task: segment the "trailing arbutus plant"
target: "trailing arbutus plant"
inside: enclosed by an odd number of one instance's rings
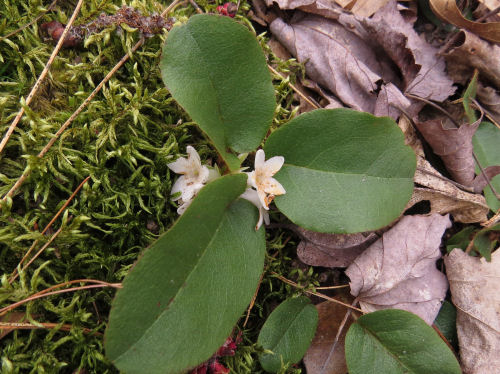
[[[171,29],[164,46],[161,67],[162,77],[169,91],[211,141],[224,163],[214,170],[203,165],[195,149],[187,146],[187,157],[182,157],[169,164],[170,170],[181,175],[172,188],[173,200],[178,202],[180,216],[174,225],[145,251],[125,279],[113,302],[105,337],[106,356],[122,371],[128,373],[180,373],[193,369],[211,357],[224,342],[252,299],[263,270],[266,244],[263,222],[269,223],[268,207],[273,201],[281,213],[298,225],[309,230],[328,233],[353,233],[373,230],[387,225],[400,216],[412,194],[416,159],[411,149],[404,144],[403,134],[392,119],[346,109],[317,110],[298,116],[265,138],[272,122],[275,109],[274,91],[264,55],[256,38],[246,27],[227,17],[212,15],[195,15],[185,24]],[[282,354],[279,358],[263,355],[264,368],[277,368],[275,362],[297,361],[310,343],[317,321],[314,308],[302,299],[280,309],[287,313],[293,312],[302,323],[280,324],[279,309],[273,313],[273,322],[266,324],[265,339],[268,351],[276,348]],[[289,358],[284,342],[274,343],[273,331],[292,337],[304,330],[308,338],[287,340],[286,345],[301,344]],[[241,172],[242,154],[256,151],[254,171]],[[361,332],[369,329],[370,318],[365,318],[355,334],[351,334],[350,346],[355,339],[367,339]],[[409,331],[417,316],[399,313],[396,317],[406,322],[405,328]],[[427,346],[420,344],[420,348],[431,349],[440,342],[435,339]]]

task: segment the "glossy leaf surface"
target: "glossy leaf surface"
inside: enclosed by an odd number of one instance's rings
[[[376,117],[369,114],[346,109],[335,109],[331,110],[318,110],[301,115],[273,133],[266,142],[265,149],[267,157],[279,155],[285,158],[285,166],[274,176],[286,190],[286,194],[276,197],[276,206],[296,224],[312,231],[338,233],[351,233],[367,231],[379,228],[388,224],[399,216],[411,196],[413,189],[413,177],[416,166],[415,156],[411,149],[404,145],[403,134],[394,121],[386,117]]]
[[[271,123],[275,107],[274,92],[264,55],[255,37],[246,27],[227,17],[211,15],[194,15],[185,25],[171,29],[163,49],[163,54],[160,66],[164,82],[174,98],[188,113],[191,117],[211,139],[219,152],[233,170],[238,168],[239,162],[229,149],[239,153],[252,151],[257,148],[264,137]]]
[[[211,356],[230,334],[235,324],[251,300],[263,268],[265,248],[264,230],[255,231],[254,227],[258,217],[257,210],[248,202],[240,199],[234,202],[246,187],[246,175],[239,174],[219,178],[204,187],[186,211],[168,232],[159,238],[140,258],[124,281],[113,302],[105,342],[107,356],[121,370],[127,373],[179,373],[194,367]]]
[[[259,357],[262,367],[269,372],[278,372],[282,365],[294,364],[302,358],[307,350],[314,336],[318,322],[318,312],[307,297],[303,296],[286,300],[275,309],[268,318],[262,328],[258,338],[258,343],[264,348],[273,352],[273,354],[263,354]]]
[[[452,352],[433,329],[417,316],[409,312],[395,309],[387,309],[364,315],[352,324],[346,336],[345,349],[347,365],[350,374],[448,374],[460,374],[461,370],[458,362]]]

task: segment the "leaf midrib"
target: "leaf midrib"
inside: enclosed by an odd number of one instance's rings
[[[178,299],[179,295],[184,291],[192,275],[201,263],[207,252],[207,250],[213,242],[217,236],[220,230],[229,206],[232,202],[231,202],[225,208],[218,225],[210,239],[206,245],[201,255],[195,265],[192,269],[181,284],[186,286],[180,286],[176,293],[172,298],[167,308],[162,311],[155,319],[147,329],[145,329],[143,333],[138,340],[137,340],[124,351],[120,355],[113,359],[113,362],[117,362],[123,356],[132,350],[136,346],[140,343],[149,332],[156,324],[159,319],[163,316],[170,311],[173,306]]]
[[[338,175],[355,176],[364,176],[372,178],[380,179],[399,180],[406,180],[410,179],[413,180],[413,177],[405,177],[399,176],[389,177],[385,177],[367,174],[365,173],[351,173],[332,171],[323,170],[319,169],[315,169],[310,167],[298,165],[293,164],[284,162],[284,166],[287,166],[316,172],[332,174]]]

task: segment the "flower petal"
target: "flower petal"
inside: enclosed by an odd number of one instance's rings
[[[255,175],[255,171],[251,171],[253,172],[248,172],[246,173],[248,177],[247,180],[247,186],[253,187],[257,189],[257,185]]]
[[[194,200],[190,200],[185,202],[183,201],[181,205],[178,206],[177,213],[180,215],[182,215],[192,202]]]
[[[267,178],[266,182],[262,187],[264,192],[268,194],[271,194],[276,196],[285,194],[286,192],[285,188],[275,179],[271,177]]]
[[[167,164],[167,167],[171,169],[174,173],[181,174],[186,174],[189,169],[190,162],[185,158],[181,157],[175,161],[171,163]]]
[[[171,195],[173,195],[179,192],[182,192],[186,187],[186,181],[184,176],[180,176],[174,184],[171,190]],[[181,196],[177,196],[179,197],[173,199],[173,201],[175,201],[181,198]]]
[[[257,190],[257,195],[258,193],[259,200],[263,208],[267,210],[269,209],[269,203],[268,205],[267,195],[264,191],[260,190]]]
[[[187,146],[186,151],[188,155],[188,159],[192,162],[195,162],[201,165],[201,160],[199,155],[195,149],[191,146]]]
[[[261,149],[259,149],[256,153],[255,159],[254,162],[254,166],[255,170],[261,169],[264,168],[265,164],[265,154],[263,150]]]
[[[194,184],[186,185],[186,187],[182,190],[182,194],[181,196],[183,201],[187,201],[192,200],[195,195],[199,192],[204,185],[201,183],[192,183]]]
[[[284,157],[282,156],[275,156],[266,161],[264,167],[264,171],[266,175],[270,177],[272,176],[280,170],[284,163]]]

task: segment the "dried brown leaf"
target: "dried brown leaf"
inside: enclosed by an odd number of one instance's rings
[[[487,218],[489,208],[483,195],[468,192],[460,189],[445,178],[437,171],[421,156],[417,156],[417,168],[414,179],[416,184],[422,186],[415,188],[411,199],[406,208],[408,208],[421,201],[429,201],[431,206],[431,213],[447,214],[451,214],[456,222],[469,223],[484,222]]]
[[[448,72],[455,82],[466,84],[468,80],[472,77],[474,69],[479,69],[481,79],[487,79],[500,90],[500,46],[490,43],[467,31],[461,31],[459,35],[458,41],[444,52],[445,60],[446,58]]]
[[[369,34],[372,41],[374,38],[399,68],[404,81],[402,91],[421,97],[439,102],[443,101],[455,92],[452,81],[445,72],[445,61],[436,55],[438,51],[417,34],[412,25],[400,14],[395,1],[391,1],[381,9],[371,18],[365,18],[361,21]]]
[[[346,313],[346,308],[341,305],[326,301],[316,305],[318,311],[319,317],[318,325],[315,336],[303,360],[308,374],[319,374],[323,373],[334,374],[346,374],[347,368],[345,360],[344,345],[346,333],[353,321],[352,317],[349,317],[337,341],[335,339],[337,332]],[[329,357],[331,351],[331,357]]]
[[[454,249],[445,259],[446,271],[450,285],[452,300],[457,308],[457,331],[459,342],[461,362],[465,374],[500,374],[500,251],[494,252],[490,263],[476,257],[472,257],[458,249]]]
[[[473,151],[472,138],[480,123],[480,119],[472,124],[465,124],[457,128],[454,127],[450,128],[445,126],[448,117],[438,117],[438,118],[425,121],[420,121],[417,116],[413,118],[415,124],[422,135],[432,148],[435,153],[440,156],[451,175],[455,181],[466,186],[471,186],[475,176],[475,165],[473,155]]]
[[[478,83],[477,92],[477,98],[482,106],[486,111],[486,115],[494,122],[500,127],[500,96],[498,92],[494,88],[482,85],[481,83]]]
[[[338,97],[347,105],[358,110],[375,113],[376,106],[380,111],[381,104],[377,105],[379,91],[383,81],[393,82],[398,80],[388,59],[377,55],[370,44],[348,30],[340,23],[317,16],[296,12],[289,24],[280,19],[273,21],[270,26],[272,32],[299,61],[305,63],[307,73],[310,78],[328,89]],[[389,92],[381,98],[386,108],[384,114],[396,112],[389,109],[388,105],[392,99],[396,106],[409,106],[409,101],[392,85],[385,88]]]
[[[456,0],[429,0],[430,7],[436,15],[443,20],[456,26],[467,29],[485,39],[495,42],[500,42],[500,22],[479,23],[471,21],[463,17],[459,9],[456,4]]]
[[[444,230],[452,225],[448,216],[434,214],[429,216],[405,216],[380,239],[361,254],[349,267],[346,272],[350,279],[351,294],[358,297],[362,310],[368,312],[390,308],[403,309],[418,315],[431,326],[438,313],[447,290],[447,283],[446,278],[435,266],[436,261],[441,255],[439,248]]]
[[[13,324],[19,323],[23,321],[26,317],[26,313],[22,312],[12,312],[8,314],[1,317],[0,320],[2,323]],[[2,339],[12,331],[16,328],[11,327],[3,328],[0,327],[0,340]]]
[[[365,17],[370,17],[381,8],[385,6],[390,0],[357,0],[350,10],[354,14],[358,16]]]
[[[296,230],[302,238],[297,249],[297,254],[300,260],[305,263],[312,266],[333,267],[346,267],[371,244],[378,239],[377,235],[373,233],[339,234],[331,234],[319,233],[307,230],[297,226]]]

